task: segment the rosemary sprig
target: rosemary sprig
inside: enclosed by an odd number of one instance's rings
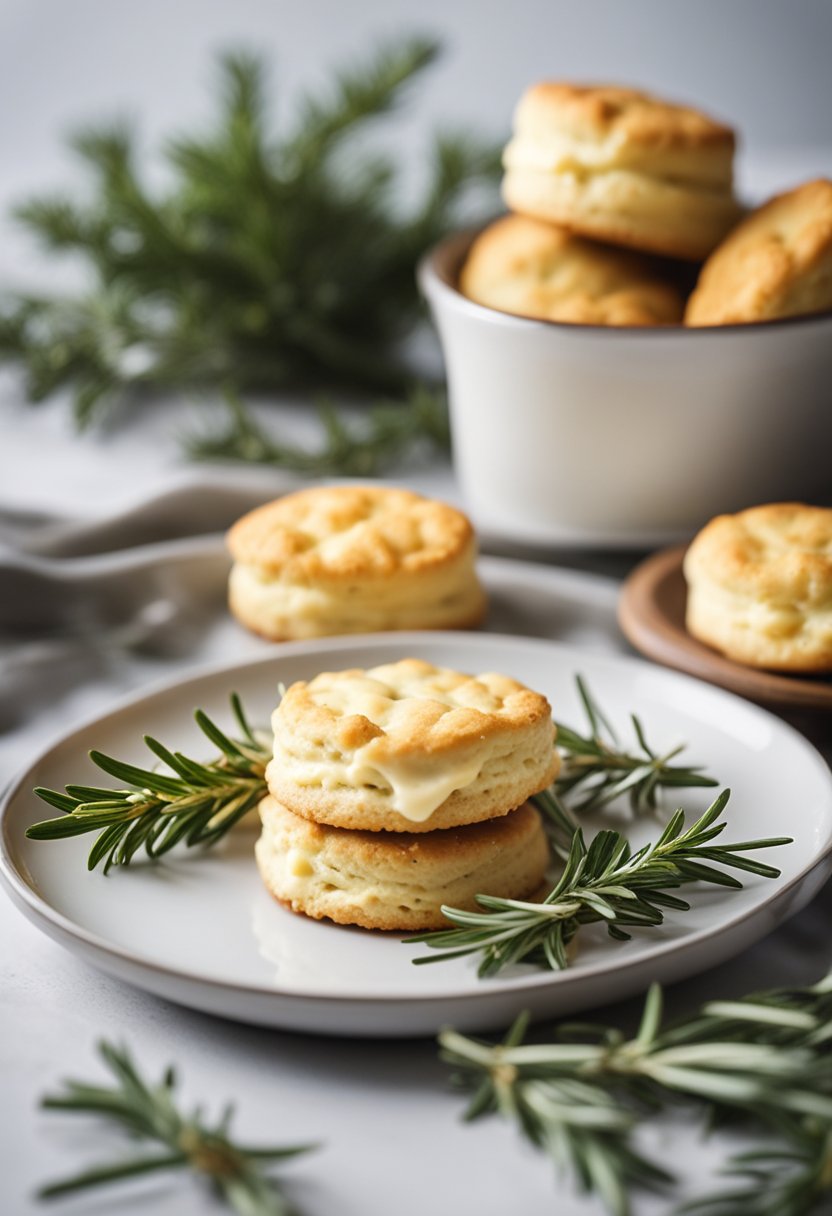
[[[81,255],[92,285],[85,294],[9,294],[0,305],[0,359],[23,367],[29,400],[41,401],[61,389],[71,389],[79,428],[95,423],[116,402],[137,404],[143,390],[276,392],[289,388],[406,396],[415,381],[403,347],[424,315],[413,272],[423,252],[461,222],[473,222],[474,195],[482,195],[480,215],[493,211],[500,169],[498,147],[470,134],[443,132],[425,159],[428,177],[419,199],[401,188],[402,156],[369,147],[366,130],[395,109],[413,83],[438,57],[439,45],[432,39],[411,36],[381,47],[368,60],[338,74],[327,93],[301,98],[296,121],[278,133],[271,128],[265,61],[249,53],[227,53],[219,59],[219,111],[211,129],[167,141],[164,154],[166,188],[153,190],[146,181],[133,133],[123,125],[100,126],[77,134],[70,144],[92,181],[88,201],[60,194],[32,199],[17,208],[16,217],[51,252]],[[411,431],[432,438],[430,426],[418,411],[407,421]],[[258,459],[282,460],[282,448],[254,444]],[[224,454],[245,460],[252,447],[250,438]],[[354,454],[341,466],[331,452],[331,471],[348,473]]]
[[[220,753],[215,760],[202,764],[171,750],[151,736],[145,736],[145,743],[172,773],[140,768],[93,750],[90,755],[95,765],[124,783],[126,788],[115,789],[69,784],[63,792],[41,787],[34,790],[38,797],[63,813],[59,817],[37,823],[27,829],[26,836],[38,840],[50,840],[94,832],[99,833],[87,859],[90,871],[102,862],[105,875],[113,865],[129,865],[142,846],[150,858],[156,859],[182,841],[188,846],[215,844],[266,795],[265,768],[272,754],[251,729],[236,693],[230,703],[242,737],[234,740],[221,731],[201,709],[194,713],[198,726]]]
[[[654,985],[647,996],[639,1029],[631,1039],[615,1027],[563,1026],[545,1043],[524,1042],[529,1018],[521,1014],[502,1044],[491,1044],[447,1030],[440,1037],[443,1058],[455,1067],[455,1084],[474,1093],[465,1116],[468,1121],[496,1113],[517,1124],[523,1135],[553,1159],[560,1170],[570,1170],[582,1190],[596,1193],[615,1216],[627,1216],[631,1191],[638,1187],[670,1187],[674,1179],[666,1169],[635,1151],[632,1133],[684,1098],[714,1117],[731,1113],[774,1140],[771,1148],[741,1155],[729,1161],[729,1172],[746,1177],[748,1185],[695,1201],[684,1209],[696,1216],[797,1216],[828,1209],[832,1176],[832,974],[811,988],[774,990],[735,1001],[712,1001],[691,1017],[668,1027],[663,1026],[661,990]]]
[[[441,911],[456,928],[435,931],[406,939],[411,943],[422,943],[443,953],[418,957],[412,961],[422,964],[480,953],[479,976],[492,976],[514,963],[525,962],[545,969],[560,970],[568,967],[567,946],[582,926],[601,921],[615,940],[629,940],[625,927],[650,927],[662,924],[666,910],[687,911],[691,905],[670,892],[689,882],[704,882],[737,889],[743,884],[719,865],[763,877],[775,878],[781,871],[745,855],[751,851],[789,844],[792,839],[784,837],[714,844],[727,825],[720,818],[731,793],[725,789],[693,824],[686,828],[684,812],[677,809],[656,841],[632,852],[627,839],[615,830],[601,830],[587,846],[581,828],[575,828],[560,878],[541,903],[478,895],[481,912],[443,906]]]
[[[174,1103],[175,1072],[169,1067],[157,1085],[149,1084],[140,1076],[127,1050],[104,1041],[99,1044],[99,1053],[116,1082],[115,1086],[101,1086],[73,1080],[65,1082],[65,1091],[42,1099],[44,1109],[98,1115],[117,1124],[134,1138],[158,1145],[157,1151],[95,1166],[73,1176],[44,1186],[39,1192],[39,1198],[54,1198],[147,1173],[185,1168],[209,1183],[215,1194],[241,1216],[291,1216],[292,1208],[278,1183],[262,1170],[265,1163],[279,1161],[310,1151],[315,1145],[284,1147],[250,1147],[233,1142],[229,1131],[234,1108],[229,1104],[215,1122],[207,1121],[200,1108],[185,1116]]]
[[[681,766],[670,763],[685,749],[685,744],[678,744],[660,754],[648,744],[642,722],[635,714],[630,715],[638,747],[632,752],[623,749],[613,728],[593,697],[584,678],[577,674],[576,683],[590,732],[584,735],[557,721],[557,744],[562,757],[562,768],[554,787],[563,798],[577,793],[584,796],[570,804],[577,813],[604,806],[624,793],[628,793],[631,809],[635,814],[656,810],[658,791],[668,788],[715,787],[718,781],[703,773],[703,766]]]
[[[323,443],[315,451],[282,442],[255,420],[236,393],[226,392],[227,416],[224,426],[215,431],[192,435],[186,439],[187,453],[195,460],[241,460],[245,462],[278,466],[312,476],[345,475],[363,477],[376,475],[403,457],[423,448],[446,453],[451,445],[445,391],[434,390],[424,385],[416,385],[399,401],[380,401],[369,407],[357,424],[351,425],[328,403],[321,401],[317,406],[323,434]]]

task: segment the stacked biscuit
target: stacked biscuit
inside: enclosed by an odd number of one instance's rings
[[[474,241],[460,276],[461,292],[480,304],[520,315],[569,323],[622,326],[721,325],[817,311],[832,307],[832,182],[813,181],[777,198],[744,220],[733,192],[734,131],[701,112],[628,88],[545,82],[529,88],[516,109],[513,137],[505,149],[503,195],[513,214],[496,222]],[[679,261],[704,263],[696,289],[686,305]]]
[[[278,900],[311,917],[379,929],[420,930],[443,926],[442,904],[472,909],[479,892],[511,898],[530,898],[541,884],[548,861],[548,847],[539,814],[526,800],[552,782],[559,769],[550,707],[546,698],[508,677],[492,673],[471,676],[412,658],[378,667],[325,673],[290,686],[273,715],[274,755],[266,773],[270,794],[261,805],[262,833],[256,847],[257,864],[267,888]]]

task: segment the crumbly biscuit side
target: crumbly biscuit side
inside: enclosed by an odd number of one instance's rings
[[[526,897],[538,890],[548,864],[549,850],[538,812],[528,804],[498,822],[418,836],[360,832],[321,827],[297,817],[270,797],[260,805],[263,829],[256,847],[257,864],[266,886],[277,899],[307,916],[375,929],[411,931],[443,926],[442,904],[474,908],[480,890],[514,899]]]
[[[739,218],[740,211],[730,192],[698,189],[627,170],[615,170],[589,175],[572,172],[553,173],[513,165],[503,177],[503,197],[510,210],[558,224],[584,236],[633,249],[689,260],[706,258]]]
[[[476,572],[476,549],[473,539],[455,562],[416,572],[400,573],[381,579],[327,580],[323,583],[293,582],[262,568],[236,561],[229,576],[229,605],[233,614],[249,629],[272,640],[300,639],[343,634],[392,630],[473,628],[481,623],[487,608],[486,596]]]

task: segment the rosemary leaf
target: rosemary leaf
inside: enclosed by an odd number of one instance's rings
[[[285,449],[245,418],[240,404],[226,432],[188,441],[189,451],[199,457],[276,462],[308,472],[370,475],[417,441],[437,441],[436,412],[413,404],[414,378],[405,353],[406,340],[424,319],[414,271],[421,255],[448,231],[493,212],[500,169],[498,146],[474,136],[445,131],[436,137],[421,195],[401,188],[402,155],[396,147],[382,155],[368,143],[369,128],[391,114],[440,51],[433,38],[409,37],[381,46],[368,59],[336,74],[335,86],[301,99],[295,122],[274,130],[265,61],[250,53],[225,53],[218,62],[216,120],[207,129],[167,139],[163,154],[165,188],[151,188],[130,127],[110,123],[79,132],[70,143],[91,183],[86,199],[56,194],[27,200],[15,210],[18,221],[53,254],[70,253],[85,262],[91,286],[82,294],[8,294],[0,303],[0,359],[23,368],[29,400],[42,401],[61,389],[71,390],[78,427],[92,426],[118,403],[136,409],[148,390],[274,394],[286,389],[384,395],[398,404],[377,406],[355,433],[326,406],[327,442],[319,454]]]
[[[115,1081],[113,1086],[99,1086],[77,1081],[67,1081],[63,1092],[43,1098],[42,1108],[55,1111],[95,1115],[119,1126],[133,1138],[159,1146],[157,1153],[144,1153],[85,1169],[74,1176],[45,1185],[38,1193],[40,1198],[51,1199],[159,1170],[186,1168],[210,1185],[213,1191],[239,1216],[291,1216],[292,1210],[279,1184],[263,1172],[260,1163],[283,1160],[311,1151],[314,1145],[247,1148],[230,1139],[231,1110],[228,1106],[216,1124],[208,1123],[199,1107],[190,1115],[181,1114],[174,1101],[175,1074],[170,1067],[157,1085],[150,1084],[141,1077],[126,1049],[104,1041],[99,1044],[100,1055]]]
[[[441,911],[454,927],[407,938],[408,943],[422,943],[442,953],[417,957],[413,963],[424,964],[475,954],[480,955],[479,976],[492,976],[521,961],[544,969],[561,970],[568,966],[567,948],[583,925],[602,921],[616,940],[628,940],[627,929],[662,925],[666,908],[687,911],[689,903],[669,893],[688,883],[701,882],[737,888],[743,884],[727,871],[700,862],[703,857],[729,869],[739,869],[760,877],[773,878],[781,873],[773,865],[745,856],[748,851],[791,844],[791,838],[781,837],[734,843],[711,844],[728,825],[721,818],[731,792],[724,790],[695,822],[686,828],[683,810],[676,811],[656,841],[632,852],[626,837],[613,830],[601,830],[587,846],[582,829],[574,829],[559,879],[541,903],[479,895],[480,912],[444,906]]]
[[[120,790],[68,784],[64,793],[40,787],[34,791],[45,802],[63,813],[60,817],[36,823],[27,829],[27,836],[37,840],[50,840],[94,832],[99,833],[87,859],[90,870],[102,863],[105,875],[115,865],[128,866],[142,848],[150,859],[157,859],[182,841],[189,847],[214,845],[266,795],[265,768],[272,754],[268,746],[257,739],[246,719],[238,696],[232,695],[232,709],[243,738],[231,739],[200,709],[195,714],[198,726],[220,753],[217,759],[201,765],[148,736],[144,740],[151,751],[174,771],[172,775],[126,763],[92,750],[90,757],[98,767],[125,784]]]
[[[564,1024],[542,1042],[527,1041],[528,1017],[522,1014],[503,1043],[490,1043],[447,1030],[440,1035],[441,1055],[454,1069],[453,1083],[473,1095],[464,1116],[470,1122],[496,1113],[513,1123],[534,1146],[551,1157],[559,1170],[570,1173],[581,1190],[595,1193],[614,1216],[628,1216],[632,1192],[643,1188],[664,1190],[669,1200],[673,1177],[662,1165],[636,1152],[632,1138],[638,1128],[663,1119],[683,1101],[711,1119],[729,1114],[765,1146],[729,1159],[726,1174],[741,1183],[686,1204],[682,1210],[690,1216],[803,1216],[829,1211],[832,1182],[832,974],[813,987],[759,992],[739,1001],[710,1003],[684,1021],[664,1025],[661,991],[656,984],[648,991],[638,1032],[629,1039],[618,1027]]]

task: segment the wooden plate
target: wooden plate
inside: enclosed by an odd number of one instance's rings
[[[636,567],[625,582],[619,604],[619,623],[629,642],[640,652],[659,663],[699,677],[759,703],[807,709],[832,709],[832,678],[792,676],[752,668],[732,661],[690,636],[685,627],[686,586],[682,570],[685,545],[657,552]]]

